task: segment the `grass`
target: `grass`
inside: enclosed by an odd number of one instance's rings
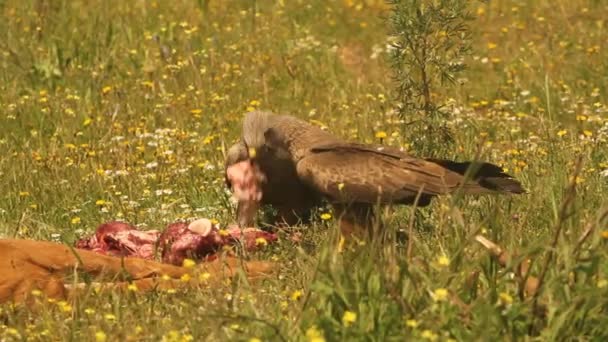
[[[600,219],[608,189],[608,56],[606,34],[608,8],[602,1],[514,1],[472,2],[474,51],[458,84],[432,96],[451,107],[450,126],[456,131],[454,148],[441,156],[463,160],[477,157],[500,164],[519,179],[531,193],[517,197],[442,198],[418,213],[412,227],[410,207],[385,215],[386,228],[381,241],[340,249],[334,220],[321,220],[310,226],[293,228],[303,234],[300,244],[286,237],[253,257],[278,261],[281,274],[262,283],[248,284],[240,279],[224,287],[176,293],[137,295],[92,293],[72,303],[50,303],[37,313],[6,304],[0,307],[1,340],[288,340],[292,341],[377,340],[605,340],[608,302],[607,221]],[[394,112],[393,87],[386,50],[386,6],[380,1],[26,1],[0,0],[0,211],[0,236],[72,242],[106,220],[120,219],[154,229],[181,218],[208,217],[227,223],[234,217],[223,182],[223,151],[238,137],[240,117],[250,108],[263,108],[307,118],[346,138],[372,142],[378,132],[387,132],[386,144],[408,147],[413,138]],[[515,261],[503,269],[473,237],[480,233],[510,252],[532,260],[530,275],[543,279],[536,297],[525,296],[514,273]],[[578,240],[587,231],[589,236],[579,245]],[[580,172],[572,177],[580,158]]]

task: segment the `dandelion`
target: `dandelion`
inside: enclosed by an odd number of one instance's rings
[[[102,206],[106,205],[106,201],[102,199],[100,199],[96,201],[95,204],[97,206]]]
[[[81,218],[76,216],[77,217],[73,217],[70,222],[71,222],[71,224],[75,225],[81,223]]]
[[[87,127],[88,126],[92,123],[92,119],[90,118],[86,118],[83,122],[83,126]]]
[[[134,283],[132,283],[127,286],[127,290],[131,292],[137,292],[138,290],[138,288],[136,284]]]
[[[557,132],[557,135],[560,137],[562,137],[567,134],[567,130],[561,130]]]
[[[306,336],[308,340],[308,342],[325,342],[325,339],[321,331],[314,325],[312,326],[306,330]]]
[[[320,218],[325,221],[330,220],[332,217],[333,216],[329,213],[324,213],[320,215]]]
[[[349,310],[345,311],[342,318],[342,322],[345,327],[347,327],[351,325],[355,322],[357,318],[357,314],[355,313],[356,312],[348,311]]]
[[[447,300],[448,296],[449,293],[447,289],[443,288],[439,288],[435,290],[432,295],[433,300],[438,302]]]
[[[72,306],[66,302],[64,301],[58,301],[57,304],[61,311],[66,312],[72,312]]]
[[[192,279],[191,278],[190,274],[186,273],[187,274],[183,274],[180,278],[181,281],[184,282],[188,282]]]

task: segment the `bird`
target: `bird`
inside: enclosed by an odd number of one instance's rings
[[[278,208],[279,217],[283,217],[285,222],[290,222],[300,215],[306,215],[310,209],[327,201],[333,206],[335,216],[339,219],[342,232],[348,234],[361,229],[368,229],[374,222],[374,209],[377,205],[400,204],[421,207],[428,206],[434,197],[460,191],[464,194],[476,195],[491,194],[521,194],[526,192],[521,183],[498,166],[487,162],[475,161],[460,162],[441,159],[415,157],[398,148],[380,144],[366,144],[344,140],[321,128],[291,115],[277,114],[267,111],[258,110],[245,113],[240,140],[229,149],[226,155],[225,165],[226,169],[244,160],[264,174],[264,180],[261,185],[261,204],[270,204]],[[230,178],[226,177],[227,186],[232,187]]]

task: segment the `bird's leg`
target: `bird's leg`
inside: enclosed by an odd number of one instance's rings
[[[352,204],[333,204],[335,214],[339,219],[340,230],[345,237],[354,237],[360,239],[366,239],[372,237],[375,218],[372,205],[360,203],[354,203]]]

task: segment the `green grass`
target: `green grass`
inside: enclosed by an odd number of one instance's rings
[[[410,207],[387,214],[383,241],[337,250],[337,231],[333,220],[299,228],[304,240],[296,244],[283,235],[281,241],[252,257],[278,261],[280,275],[256,285],[237,280],[231,286],[178,293],[88,295],[72,303],[51,303],[38,313],[6,305],[0,306],[0,340],[93,340],[103,332],[109,340],[279,340],[312,341],[316,332],[327,340],[605,340],[608,304],[607,222],[597,218],[607,206],[608,170],[608,93],[607,6],[601,1],[512,1],[473,3],[475,48],[459,86],[445,88],[434,97],[452,107],[449,125],[456,131],[454,148],[442,156],[462,160],[479,157],[501,165],[520,180],[531,193],[513,197],[441,198],[417,215],[409,241],[403,237],[410,227]],[[413,138],[394,113],[394,88],[386,52],[386,8],[381,1],[46,1],[0,1],[0,236],[72,242],[102,222],[117,218],[156,229],[180,218],[209,217],[227,223],[234,219],[222,178],[223,151],[238,137],[242,115],[250,107],[285,112],[323,124],[342,137],[372,142],[377,131],[388,132],[387,144],[408,147]],[[509,251],[533,259],[531,274],[538,277],[546,269],[537,304],[547,309],[545,315],[535,314],[532,298],[522,298],[516,278],[498,265],[472,237],[480,232]],[[578,157],[583,162],[574,195],[564,192]],[[463,304],[440,299],[445,288]],[[587,227],[592,233],[579,247],[576,242]],[[449,266],[438,262],[443,255],[449,259]],[[346,312],[353,323],[343,323]],[[572,201],[560,210],[565,199]]]

